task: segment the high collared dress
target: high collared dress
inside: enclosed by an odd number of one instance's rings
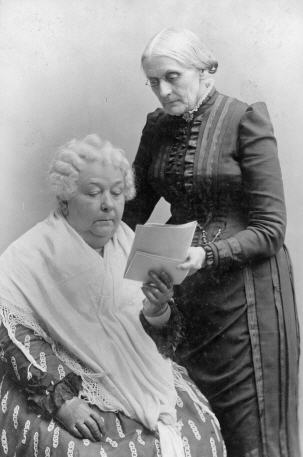
[[[290,259],[284,243],[286,216],[282,180],[273,128],[264,102],[249,105],[213,90],[208,98],[190,120],[168,115],[161,108],[148,115],[134,163],[137,191],[137,198],[127,203],[124,219],[133,229],[137,223],[145,223],[161,196],[170,203],[171,215],[168,223],[180,224],[197,219],[198,225],[193,241],[193,246],[204,246],[207,255],[205,267],[186,279],[175,291],[176,300],[184,319],[185,337],[177,350],[177,360],[188,368],[190,375],[210,401],[221,425],[229,457],[299,457],[297,415],[298,385],[299,333]]]

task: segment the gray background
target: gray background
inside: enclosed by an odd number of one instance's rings
[[[189,28],[200,35],[220,60],[216,87],[223,92],[249,102],[263,100],[268,104],[278,141],[288,210],[287,242],[294,264],[299,313],[302,322],[303,285],[300,279],[302,265],[303,181],[302,164],[303,97],[302,92],[303,70],[303,1],[297,0],[1,0],[0,5],[0,130],[0,212],[1,216],[0,253],[13,240],[36,222],[46,216],[53,205],[46,182],[46,172],[52,151],[67,140],[95,132],[125,149],[130,159],[134,157],[147,113],[159,105],[145,82],[140,66],[140,55],[148,39],[163,27],[176,25]],[[162,201],[152,218],[165,221],[167,207]],[[301,432],[303,437],[303,408],[300,402]],[[303,390],[301,381],[300,396],[302,400]]]

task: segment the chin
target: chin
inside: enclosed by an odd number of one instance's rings
[[[184,107],[177,107],[171,106],[173,107],[167,106],[169,107],[164,107],[164,111],[168,114],[177,116],[180,115],[184,114],[185,110]]]
[[[94,232],[94,236],[101,239],[110,239],[113,235],[115,231],[116,230],[99,230]]]

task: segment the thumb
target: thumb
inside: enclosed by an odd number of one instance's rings
[[[191,263],[192,263],[190,259],[186,259],[184,262],[178,265],[177,264],[177,269],[183,270],[187,270],[191,267]]]

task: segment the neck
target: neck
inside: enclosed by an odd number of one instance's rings
[[[103,258],[104,255],[104,246],[100,248],[96,248],[95,251],[99,253]]]
[[[99,237],[95,236],[92,234],[87,232],[83,233],[79,233],[78,231],[79,234],[90,247],[96,250],[103,250],[104,247],[107,242],[109,241],[110,237]]]
[[[97,250],[103,249],[105,245],[110,239],[113,235],[108,235],[103,237],[99,236],[97,236],[93,233],[88,230],[83,231],[74,226],[71,222],[68,216],[64,218],[66,219],[66,220],[69,224],[92,249]]]
[[[212,90],[214,86],[214,80],[210,79],[205,82],[202,93],[201,93],[195,106],[191,109],[185,112],[182,116],[186,121],[190,121],[193,119],[193,115],[200,107],[209,95]]]

